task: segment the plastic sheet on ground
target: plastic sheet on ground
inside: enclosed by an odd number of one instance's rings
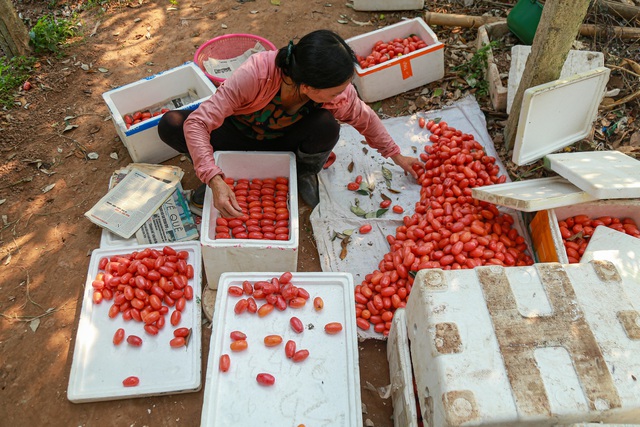
[[[404,171],[389,159],[385,159],[363,142],[364,138],[351,126],[343,125],[339,142],[333,151],[338,158],[330,168],[319,173],[320,203],[311,214],[310,218],[319,253],[322,270],[326,272],[348,272],[353,274],[355,285],[360,284],[366,275],[376,270],[379,262],[390,249],[386,239],[387,234],[395,235],[395,228],[401,225],[403,216],[413,214],[415,205],[420,199],[420,185],[410,176],[405,176]],[[484,148],[487,154],[495,157],[502,174],[506,174],[506,170],[500,161],[486,127],[485,117],[474,97],[467,97],[444,109],[418,113],[410,116],[382,120],[388,131],[402,150],[402,154],[416,157],[423,152],[425,145],[431,145],[429,139],[430,132],[417,126],[419,117],[424,117],[428,120],[439,118],[455,128],[473,135]],[[393,205],[401,205],[404,209],[404,214],[395,214],[391,209],[379,218],[363,218],[356,215],[350,209],[358,198],[360,208],[367,212],[378,210],[382,193],[390,197]],[[363,182],[376,183],[371,197],[359,194],[346,188],[347,183],[353,181],[357,175],[363,175]],[[342,247],[340,238],[334,238],[335,232],[341,233],[353,229],[345,259],[340,258]],[[382,170],[382,166],[392,172],[391,188],[400,191],[397,195],[389,191]],[[362,235],[358,233],[359,226],[369,223],[373,228],[370,233]],[[352,173],[347,170],[352,160],[354,164]]]

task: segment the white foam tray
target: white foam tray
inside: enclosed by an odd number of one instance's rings
[[[632,157],[618,151],[592,151],[590,152],[568,153],[549,154],[545,159],[551,169],[566,178],[593,197],[600,199],[628,199],[640,197],[640,162]]]
[[[223,273],[220,277],[213,320],[214,330],[211,340],[207,368],[201,426],[215,427],[222,426],[297,426],[301,424],[308,426],[362,426],[359,366],[355,319],[354,287],[351,273],[293,273],[292,283],[307,290],[311,300],[301,309],[288,308],[281,312],[276,309],[264,318],[246,312],[240,315],[235,314],[234,307],[239,298],[228,296],[229,285],[241,286],[244,279],[252,282],[279,277],[283,273],[255,272],[251,273]],[[297,343],[297,349],[308,349],[311,355],[303,362],[295,363],[285,357],[284,351],[285,343],[291,339]],[[248,350],[233,353],[229,347],[231,341],[229,333],[238,329],[247,335]],[[269,388],[256,383],[256,375],[263,372],[275,375],[276,383]],[[267,348],[262,340],[268,334],[278,334],[284,338],[280,346]],[[324,324],[335,321],[343,323],[343,331],[335,335],[325,334]],[[293,332],[288,322],[292,316],[298,317],[306,327],[301,335]],[[229,372],[223,373],[219,371],[219,359],[222,354],[229,354],[231,361]],[[317,296],[324,298],[324,309],[318,313],[314,310],[312,300]]]
[[[182,242],[169,245],[177,250],[189,251],[188,263],[194,266],[194,278],[188,281],[194,290],[193,300],[188,301],[180,325],[172,327],[167,316],[165,327],[154,337],[144,331],[144,323],[134,321],[124,321],[120,315],[113,319],[107,317],[112,301],[104,301],[97,306],[92,300],[93,289],[91,284],[98,272],[98,263],[102,257],[129,253],[149,247],[161,250],[166,244],[139,246],[132,248],[96,249],[92,254],[89,266],[76,338],[67,394],[68,399],[75,403],[91,402],[197,391],[201,386],[201,273],[201,255],[199,242]],[[193,328],[188,347],[171,348],[169,342],[173,337],[173,331],[179,327]],[[137,335],[143,339],[142,347],[132,347],[125,341],[117,347],[112,344],[113,335],[118,328],[125,328],[126,336]],[[130,376],[137,376],[141,383],[135,387],[124,387],[121,381]]]
[[[613,263],[618,269],[623,278],[629,279],[629,283],[636,287],[640,284],[640,239],[604,226],[598,226],[591,237],[580,262],[587,263],[592,260],[609,261]]]

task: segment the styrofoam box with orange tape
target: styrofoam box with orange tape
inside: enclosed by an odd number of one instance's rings
[[[640,421],[640,396],[637,378],[640,374],[640,327],[640,288],[625,282],[628,278],[609,261],[593,261],[587,264],[544,263],[523,267],[484,266],[469,270],[424,269],[418,272],[405,309],[412,364],[424,425],[435,426],[553,426],[584,422],[631,423]]]
[[[362,100],[366,102],[373,102],[390,97],[440,79],[444,76],[444,44],[438,41],[436,34],[430,29],[422,18],[415,18],[397,23],[372,32],[350,38],[346,41],[356,54],[365,57],[370,54],[376,42],[381,40],[385,42],[398,38],[404,38],[413,34],[418,36],[426,43],[427,47],[377,65],[364,69],[357,64],[355,76],[353,81]]]
[[[353,9],[359,11],[389,11],[412,10],[420,10],[424,8],[425,0],[353,0]]]
[[[531,235],[538,262],[553,262],[568,263],[568,258],[564,246],[558,222],[572,216],[583,214],[595,219],[601,216],[610,216],[620,218],[630,218],[640,225],[640,200],[634,199],[617,199],[613,200],[602,200],[555,208],[538,212],[530,224]]]
[[[297,266],[299,239],[298,202],[295,155],[290,152],[249,152],[215,151],[214,160],[227,177],[234,179],[259,179],[285,177],[289,179],[289,240],[215,239],[216,221],[220,213],[214,208],[211,188],[207,188],[204,201],[200,240],[202,247],[202,254],[208,287],[216,290],[221,273],[225,272],[244,271],[248,272],[265,271],[297,271]]]
[[[178,152],[167,145],[159,138],[157,128],[161,115],[156,116],[132,126],[128,129],[124,119],[124,115],[146,110],[153,106],[173,99],[170,109],[193,110],[217,91],[214,84],[210,81],[199,67],[192,62],[188,62],[180,66],[106,92],[102,96],[108,107],[115,127],[118,134],[134,162],[155,163],[160,163],[178,155]],[[188,97],[182,96],[189,93]]]

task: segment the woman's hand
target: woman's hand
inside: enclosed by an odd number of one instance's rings
[[[424,164],[417,158],[401,155],[403,154],[397,154],[391,157],[395,164],[401,167],[404,171],[408,173],[412,176],[417,180],[419,176],[415,169],[414,170],[414,165],[418,165],[424,168]]]
[[[208,184],[213,193],[213,203],[215,208],[219,211],[221,216],[225,218],[232,217],[240,217],[243,213],[236,199],[233,191],[223,179],[221,175],[216,175],[210,180]]]

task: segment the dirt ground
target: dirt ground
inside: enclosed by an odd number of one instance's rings
[[[0,113],[0,211],[3,221],[0,238],[0,425],[12,426],[148,426],[199,425],[204,392],[85,404],[69,403],[66,393],[90,252],[99,247],[101,230],[82,215],[105,193],[111,172],[132,162],[126,149],[119,140],[101,95],[106,91],[191,61],[197,46],[216,36],[229,33],[253,33],[263,36],[280,47],[314,29],[328,28],[347,38],[421,14],[417,11],[390,13],[357,12],[342,2],[281,0],[277,6],[268,0],[218,0],[179,2],[139,0],[112,4],[102,12],[98,6],[82,13],[73,2],[57,10],[80,13],[83,36],[65,51],[66,55],[41,60],[37,74],[31,79],[34,89],[20,94],[21,107]],[[362,398],[368,412],[362,416],[380,427],[393,426],[391,403],[366,386],[382,387],[390,384],[384,341],[367,341],[360,343],[360,365]],[[429,96],[442,81],[375,105],[387,116],[404,115],[439,106],[443,98],[454,99],[462,93],[447,89],[447,96],[436,99]],[[311,209],[301,205],[301,239],[298,271],[321,271],[308,218]],[[447,29],[441,36],[448,46],[457,45],[469,52],[474,32]],[[25,18],[37,19],[53,3],[29,0],[16,5]],[[193,188],[199,183],[188,162],[178,156],[167,163],[185,168],[184,188]],[[205,372],[211,328],[203,328],[203,376]],[[505,115],[488,114],[490,131],[500,127]],[[448,69],[444,81],[455,81]],[[98,158],[92,161],[87,154],[98,153]],[[41,321],[35,330],[32,320]]]

